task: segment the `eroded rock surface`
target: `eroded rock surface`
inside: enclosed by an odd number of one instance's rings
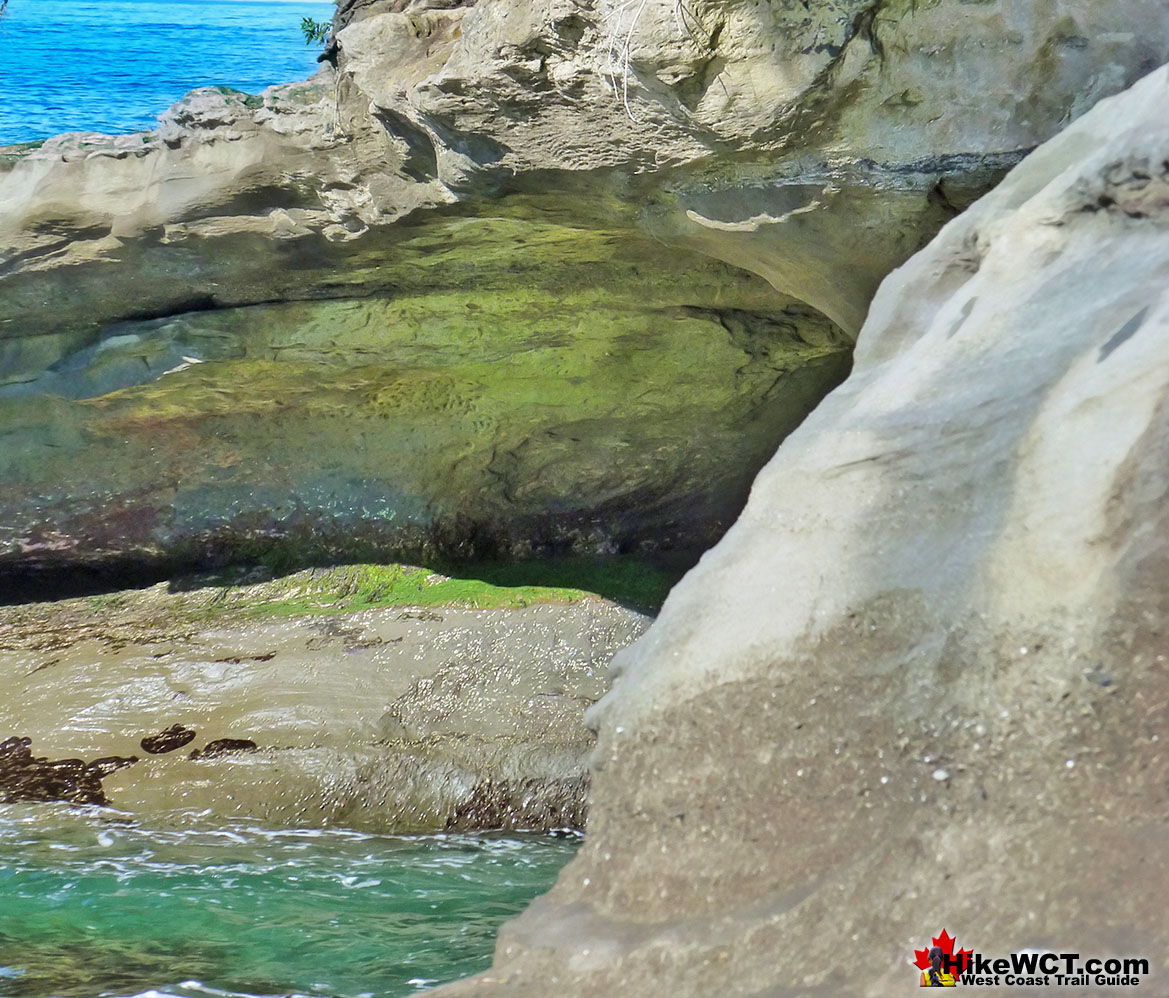
[[[854,372],[786,442],[757,480],[744,516],[673,592],[652,629],[618,659],[617,686],[590,715],[599,728],[588,839],[551,894],[501,932],[494,970],[440,995],[891,996],[917,986],[912,954],[944,927],[982,954],[1034,949],[1148,958],[1155,990],[1169,967],[1169,933],[1164,924],[1169,808],[1166,494],[1169,490],[1169,69],[1161,69],[1048,142],[881,287],[859,341]]]
[[[1169,11],[1158,1],[1118,4],[1065,0],[1029,6],[949,0],[814,0],[798,3],[427,2],[342,4],[329,65],[313,80],[252,96],[215,88],[195,92],[170,110],[156,132],[112,138],[77,133],[0,154],[0,563],[10,572],[92,564],[155,567],[253,560],[279,547],[286,562],[446,555],[507,557],[672,547],[698,551],[719,536],[744,502],[750,479],[782,439],[846,372],[850,344],[880,279],[1028,150],[1087,107],[1169,56]]]
[[[606,662],[646,627],[646,617],[595,597],[554,590],[480,590],[511,608],[474,609],[468,600],[417,606],[388,599],[356,612],[337,600],[374,570],[355,568],[300,573],[264,583],[174,586],[0,609],[0,732],[21,734],[0,744],[0,800],[55,800],[106,805],[144,816],[197,810],[214,819],[245,817],[288,826],[329,826],[400,832],[453,829],[581,827],[585,818],[586,757],[594,741],[582,714],[607,688]],[[128,769],[105,765],[141,752]],[[457,581],[431,575],[433,588]]]

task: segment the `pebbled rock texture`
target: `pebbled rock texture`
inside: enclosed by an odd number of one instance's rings
[[[498,589],[432,574],[416,590],[421,597],[441,586],[488,594],[494,606],[476,610],[474,598],[417,606],[369,588],[370,573],[384,585],[391,570],[349,567],[234,584],[205,578],[64,601],[0,608],[0,733],[14,735],[0,742],[0,801],[53,800],[106,805],[144,817],[197,811],[215,821],[246,816],[275,826],[336,827],[407,833],[451,830],[580,828],[586,816],[587,754],[595,740],[583,722],[584,711],[608,689],[608,659],[645,629],[647,617],[586,593],[533,587]],[[351,609],[353,589],[364,587],[366,609]]]
[[[588,839],[554,890],[501,932],[493,970],[437,993],[446,996],[889,996],[917,987],[913,955],[945,926],[961,945],[992,955],[1033,949],[1148,958],[1155,991],[1169,972],[1169,933],[1164,924],[1169,808],[1166,495],[1169,491],[1169,67],[1100,105],[1038,151],[882,285],[860,336],[853,373],[784,444],[756,481],[744,516],[671,594],[652,629],[616,660],[617,685],[589,716],[599,728]]]
[[[849,347],[880,279],[1029,150],[1089,106],[1169,57],[1169,12],[1162,3],[1059,0],[1036,5],[930,0],[488,2],[394,2],[341,4],[328,64],[314,80],[249,95],[216,87],[194,92],[169,111],[155,132],[114,138],[79,133],[0,153],[0,567],[10,574],[91,565],[166,569],[277,556],[284,561],[540,555],[706,547],[740,510],[751,478],[781,440],[847,371]]]

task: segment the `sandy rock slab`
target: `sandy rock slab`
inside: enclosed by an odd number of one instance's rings
[[[918,986],[914,955],[945,927],[961,947],[1002,955],[1029,949],[1149,960],[1139,991],[1159,994],[1169,980],[1169,936],[1163,914],[1169,862],[1169,646],[1167,514],[1169,435],[1169,69],[1162,69],[1094,110],[1034,154],[881,287],[859,340],[854,372],[785,443],[756,481],[747,510],[722,542],[673,590],[653,628],[615,661],[616,687],[589,716],[599,727],[588,841],[551,893],[501,932],[494,969],[441,995],[889,996]],[[1096,980],[1077,991],[1052,982],[1032,994],[1105,994]],[[1010,994],[1005,979],[984,993]]]
[[[309,571],[261,584],[169,586],[0,609],[0,733],[0,802],[54,800],[109,806],[138,815],[197,811],[214,818],[246,817],[283,825],[404,831],[581,827],[588,781],[584,760],[594,740],[581,715],[607,689],[607,660],[645,628],[648,618],[609,601],[571,590],[505,589],[462,582],[463,599],[435,600],[435,588],[459,582],[424,570],[366,568]],[[421,605],[378,594],[369,581],[373,577],[412,586]],[[361,601],[380,605],[351,610],[356,586]]]

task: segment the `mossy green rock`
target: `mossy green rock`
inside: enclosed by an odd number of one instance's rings
[[[821,0],[763,5],[745,0],[661,1],[593,6],[500,0],[489,4],[342,4],[324,68],[313,80],[251,95],[211,86],[184,97],[149,134],[115,137],[75,134],[0,153],[0,567],[9,576],[83,566],[163,569],[233,561],[432,560],[707,547],[742,508],[752,477],[780,441],[847,371],[849,348],[879,281],[1035,145],[1091,104],[1169,57],[1164,3],[1108,4],[1059,0],[1018,18],[995,3],[935,0]]]
[[[0,422],[8,431],[1,459],[2,556],[10,565],[215,563],[278,557],[286,563],[365,557],[503,557],[679,548],[698,551],[728,525],[745,499],[752,472],[848,368],[850,340],[820,314],[778,297],[764,281],[720,262],[678,253],[618,231],[560,225],[514,217],[448,220],[416,230],[395,248],[381,275],[389,288],[376,295],[187,312],[161,319],[119,322],[36,378],[0,389]]]
[[[585,817],[586,757],[594,741],[582,713],[608,689],[607,659],[645,630],[646,616],[578,589],[534,585],[502,586],[404,565],[355,565],[272,576],[263,569],[175,580],[148,588],[0,608],[0,678],[7,692],[0,706],[0,738],[28,737],[39,760],[137,758],[96,784],[110,806],[142,816],[194,810],[219,818],[248,817],[278,825],[331,826],[406,832],[452,829],[580,827]],[[178,724],[195,735],[173,752],[156,748],[149,738]]]

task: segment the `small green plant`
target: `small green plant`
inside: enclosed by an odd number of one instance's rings
[[[323,45],[331,31],[332,26],[330,22],[317,21],[309,16],[301,19],[300,27],[305,39],[306,45],[319,44]]]
[[[351,613],[364,610],[398,607],[422,607],[484,609],[511,609],[546,603],[570,604],[589,598],[592,594],[575,588],[532,585],[499,586],[474,578],[453,578],[419,567],[395,564],[342,566],[320,572],[305,570],[253,589],[246,587],[226,589],[222,600],[199,611],[209,617],[237,609],[253,617],[273,617]]]

